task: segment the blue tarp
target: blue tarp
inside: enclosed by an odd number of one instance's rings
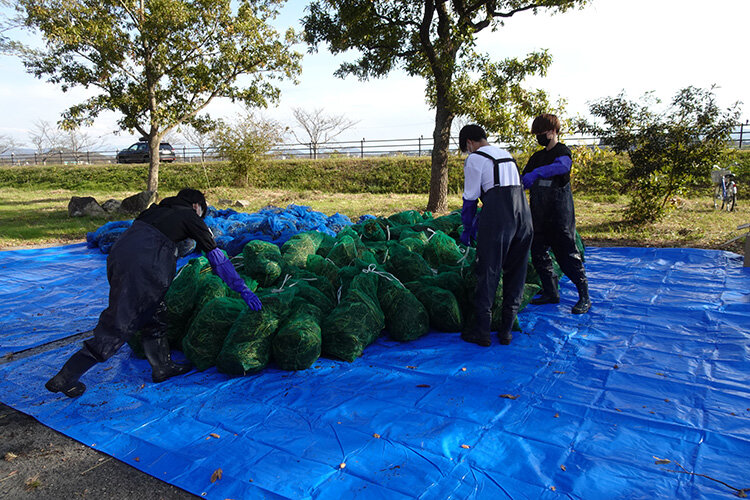
[[[560,305],[529,306],[519,317],[524,333],[516,335],[511,346],[480,347],[460,341],[458,334],[433,333],[404,345],[382,338],[353,363],[321,359],[310,369],[292,373],[271,368],[251,377],[230,378],[212,369],[152,385],[147,362],[134,358],[126,347],[108,363],[97,366],[83,378],[90,389],[76,401],[44,391],[43,384],[77,347],[71,345],[0,366],[1,401],[76,439],[167,482],[208,498],[681,498],[731,499],[734,490],[707,478],[678,472],[676,464],[655,464],[657,459],[675,460],[689,471],[709,476],[738,488],[750,487],[750,269],[741,267],[741,257],[731,253],[687,249],[589,248],[587,266],[594,306],[588,315],[570,315],[576,290],[565,278]],[[7,351],[47,331],[93,327],[93,311],[104,306],[106,286],[93,268],[104,265],[101,253],[74,247],[0,253],[0,269],[26,278],[0,281],[2,295],[45,285],[45,296],[0,302],[0,346]],[[77,261],[82,272],[60,272]],[[222,479],[211,480],[217,468],[222,470]],[[73,319],[82,307],[87,319]]]

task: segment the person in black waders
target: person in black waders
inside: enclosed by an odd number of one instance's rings
[[[571,313],[580,314],[588,312],[591,306],[588,290],[588,283],[581,255],[575,245],[576,237],[574,204],[570,184],[570,172],[572,164],[571,150],[557,140],[561,125],[558,117],[552,114],[542,114],[534,119],[531,130],[536,136],[537,142],[545,148],[532,155],[523,171],[522,179],[524,187],[530,191],[530,201],[534,230],[531,252],[532,263],[540,277],[542,285],[541,295],[531,300],[532,304],[560,303],[557,275],[554,272],[551,258],[547,250],[551,248],[562,271],[578,289],[579,299],[572,309]]]
[[[515,160],[507,151],[488,144],[486,132],[479,125],[467,125],[459,132],[459,146],[462,152],[469,152],[464,165],[464,186],[462,216],[463,230],[460,241],[468,246],[476,233],[477,251],[476,273],[477,281],[475,298],[476,316],[476,325],[460,335],[463,340],[487,347],[491,345],[490,335],[492,308],[501,275],[503,280],[502,321],[498,336],[501,344],[508,345],[512,339],[511,330],[522,300],[530,246],[533,232],[530,212]],[[482,201],[482,209],[475,225],[479,197]]]
[[[207,206],[204,194],[194,189],[183,189],[174,197],[169,197],[143,211],[112,247],[107,259],[107,276],[110,287],[108,307],[101,314],[91,339],[84,341],[83,345],[44,386],[51,392],[61,392],[70,397],[81,396],[87,387],[78,379],[98,362],[104,362],[115,354],[134,332],[141,330],[143,348],[152,370],[152,380],[157,383],[192,370],[190,364],[176,364],[171,360],[166,331],[166,308],[163,300],[176,272],[176,243],[188,238],[195,240],[197,249],[205,252],[214,272],[233,290],[239,293],[251,310],[261,310],[261,302],[246,285],[224,253],[216,247],[212,234],[202,218],[206,215]]]

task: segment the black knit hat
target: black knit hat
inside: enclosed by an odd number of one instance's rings
[[[191,204],[196,203],[200,205],[202,209],[202,213],[201,217],[205,218],[207,211],[207,203],[204,194],[200,191],[195,189],[189,188],[185,188],[180,190],[177,197],[187,201]]]

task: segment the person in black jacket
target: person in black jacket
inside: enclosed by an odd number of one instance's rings
[[[570,149],[558,141],[560,122],[557,116],[550,114],[542,114],[533,120],[531,132],[536,135],[538,143],[545,148],[532,155],[522,173],[523,187],[530,190],[530,203],[534,229],[531,251],[532,262],[541,279],[542,285],[541,295],[531,300],[532,304],[560,303],[557,275],[554,272],[551,258],[548,252],[551,248],[563,273],[577,286],[579,299],[570,312],[577,314],[587,313],[591,305],[588,290],[588,284],[581,255],[576,246],[575,214],[570,183],[570,172],[572,164],[572,155]]]
[[[143,348],[152,370],[152,380],[157,383],[191,370],[190,365],[176,364],[171,360],[166,333],[166,308],[163,299],[176,273],[177,243],[187,238],[195,240],[197,249],[205,252],[214,271],[230,288],[239,293],[252,310],[261,310],[262,303],[246,285],[224,253],[216,247],[212,234],[203,219],[207,209],[205,195],[194,189],[183,189],[174,197],[169,197],[143,211],[112,247],[107,259],[107,277],[110,285],[109,305],[101,314],[91,339],[84,341],[83,345],[45,385],[50,392],[61,392],[70,397],[81,396],[87,387],[78,379],[98,362],[103,362],[113,356],[136,331],[141,331]]]

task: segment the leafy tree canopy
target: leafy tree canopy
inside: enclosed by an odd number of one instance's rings
[[[590,114],[599,119],[597,123],[581,123],[580,128],[601,138],[602,144],[618,152],[627,153],[633,165],[625,174],[632,197],[627,212],[627,219],[635,223],[651,222],[663,216],[670,207],[669,201],[697,179],[707,179],[712,165],[719,162],[731,137],[731,132],[739,118],[739,102],[725,109],[718,105],[712,88],[702,89],[691,86],[680,90],[665,109],[658,110],[659,101],[650,92],[637,101],[629,100],[623,92],[616,96],[604,98],[590,105]]]
[[[429,210],[440,211],[445,209],[447,193],[447,162],[451,122],[457,115],[466,115],[505,137],[521,121],[519,113],[528,113],[527,118],[547,106],[546,95],[537,91],[524,91],[519,84],[529,75],[544,74],[551,60],[546,51],[530,54],[525,60],[509,59],[499,63],[492,63],[488,57],[475,51],[477,33],[485,29],[494,30],[501,28],[504,19],[525,11],[534,12],[545,10],[560,12],[586,4],[588,0],[495,0],[491,1],[443,0],[316,0],[308,8],[308,15],[304,18],[305,38],[313,51],[323,42],[334,55],[356,48],[358,59],[341,65],[335,74],[339,76],[353,75],[363,80],[373,77],[381,77],[398,68],[426,80],[428,99],[436,111]]]
[[[64,92],[77,85],[95,90],[95,95],[65,111],[62,124],[69,128],[89,123],[103,111],[120,112],[119,124],[125,130],[136,131],[149,139],[152,153],[148,188],[155,191],[158,183],[158,145],[163,135],[182,122],[201,127],[209,119],[198,115],[214,98],[222,97],[261,107],[278,98],[279,91],[274,85],[274,80],[297,77],[301,55],[290,49],[296,38],[291,30],[283,36],[267,23],[277,16],[282,0],[153,0],[18,0],[18,8],[26,27],[39,31],[47,45],[43,50],[23,49],[21,54],[28,70],[36,76],[61,86]]]

